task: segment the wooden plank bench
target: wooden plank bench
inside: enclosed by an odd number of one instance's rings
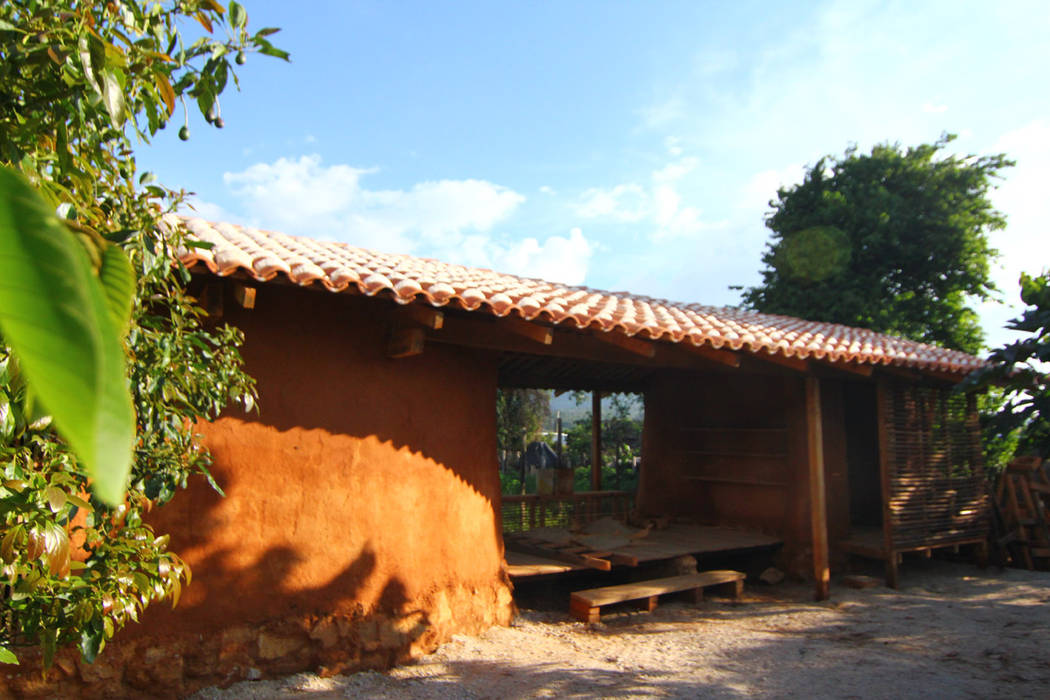
[[[644,600],[644,607],[651,612],[656,608],[658,597],[663,594],[687,591],[692,591],[695,603],[703,600],[703,588],[716,585],[725,586],[734,599],[739,599],[743,591],[744,573],[730,570],[713,570],[708,571],[620,585],[589,589],[572,593],[570,597],[570,612],[576,619],[586,622],[598,622],[600,618],[600,608],[607,605],[634,600]]]

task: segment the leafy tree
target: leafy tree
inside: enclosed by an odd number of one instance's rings
[[[988,418],[985,434],[993,440],[992,444],[1016,444],[1016,452],[1050,458],[1050,378],[1047,374],[1047,364],[1050,360],[1050,271],[1037,276],[1020,275],[1021,300],[1029,306],[1020,317],[1009,322],[1007,328],[1026,334],[1023,338],[992,351],[988,358],[989,365],[971,374],[957,389],[963,391],[993,387],[1002,392],[998,411]]]
[[[517,451],[523,449],[523,437],[526,443],[539,439],[550,415],[550,391],[538,389],[499,389],[497,396],[497,432],[498,446],[499,450]]]
[[[982,333],[970,302],[988,298],[995,288],[989,274],[989,262],[997,253],[989,245],[987,233],[1005,227],[1005,217],[993,208],[987,196],[1000,171],[1014,164],[1002,154],[981,157],[946,155],[942,151],[955,137],[947,134],[936,142],[902,150],[899,145],[880,144],[864,155],[849,147],[841,158],[827,156],[808,169],[801,184],[779,190],[765,223],[773,234],[763,258],[762,284],[744,290],[743,304],[755,310],[862,327],[974,353],[982,347]]]
[[[246,10],[235,1],[224,7],[213,0],[21,0],[0,4],[0,165],[17,169],[52,210],[59,212],[100,268],[100,257],[116,243],[131,266],[135,288],[123,344],[129,359],[127,374],[136,419],[134,449],[126,498],[114,507],[90,492],[90,472],[35,404],[16,356],[0,341],[0,568],[5,613],[0,623],[0,661],[15,662],[11,648],[38,644],[48,667],[58,646],[78,644],[85,659],[91,662],[113,634],[152,602],[167,598],[177,604],[182,585],[190,581],[190,570],[144,520],[146,510],[169,501],[194,473],[208,476],[210,460],[193,428],[196,422],[213,418],[232,400],[253,407],[255,385],[242,369],[239,330],[205,325],[203,313],[183,289],[189,273],[173,261],[176,246],[193,245],[177,227],[160,225],[161,215],[177,207],[183,195],[157,184],[149,173],[138,173],[132,147],[156,136],[182,108],[181,139],[189,138],[187,96],[210,124],[223,127],[218,98],[250,51],[288,58],[267,40],[274,28],[248,34]],[[189,21],[198,24],[194,37],[183,36]]]

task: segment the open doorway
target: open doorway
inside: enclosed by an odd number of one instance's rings
[[[503,496],[504,531],[514,532],[543,527],[578,525],[598,517],[612,516],[624,521],[630,512],[638,485],[644,406],[641,394],[621,392],[603,394],[581,391],[554,391],[542,389],[503,388],[498,391],[496,412],[500,477]]]
[[[876,388],[871,384],[850,382],[845,384],[845,416],[849,495],[850,528],[854,533],[865,530],[881,529],[883,516],[882,507],[882,493],[879,458],[877,407]]]

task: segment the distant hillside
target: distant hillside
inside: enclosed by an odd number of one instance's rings
[[[556,396],[552,396],[550,404],[551,416],[548,430],[554,430],[556,417],[560,410],[564,429],[589,415],[591,408],[590,394],[588,392],[583,403],[578,406],[571,392]],[[640,395],[635,395],[632,417],[639,420],[643,418],[643,403]],[[605,397],[602,402],[603,414],[611,410],[611,397]]]

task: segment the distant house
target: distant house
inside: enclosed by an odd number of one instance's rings
[[[124,636],[129,649],[163,648],[167,675],[184,690],[219,681],[316,667],[332,672],[387,665],[433,648],[456,634],[509,623],[515,613],[503,542],[494,406],[498,386],[641,392],[645,398],[641,476],[634,506],[643,513],[691,518],[698,523],[761,532],[783,541],[779,564],[791,573],[814,579],[818,596],[826,591],[827,571],[851,552],[883,558],[893,585],[900,551],[984,541],[986,515],[973,399],[948,391],[981,361],[966,354],[844,326],[589,289],[189,218],[191,234],[214,247],[180,252],[211,315],[244,330],[247,370],[258,379],[259,412],[232,411],[201,429],[215,458],[214,474],[227,497],[198,482],[155,515],[156,526],[193,568],[194,578],[176,611],[150,610],[143,625]]]

